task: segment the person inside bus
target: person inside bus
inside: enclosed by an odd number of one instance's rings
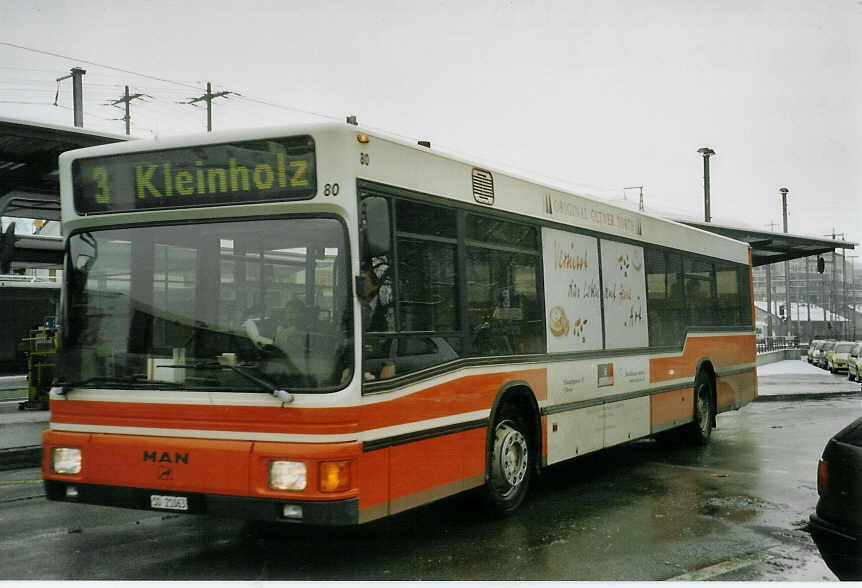
[[[362,314],[362,324],[365,332],[380,332],[391,331],[390,324],[391,307],[381,300],[380,292],[381,278],[368,266],[361,271],[363,294],[361,298]]]
[[[294,353],[308,343],[307,339],[310,332],[312,317],[308,308],[303,301],[297,298],[293,298],[286,303],[285,307],[274,312],[275,332],[273,342],[275,346],[279,348],[287,354]]]
[[[263,314],[259,305],[253,305],[246,313],[247,318],[241,325],[244,329],[248,337],[258,346],[273,345],[273,338],[266,336],[262,333],[264,319]]]
[[[383,332],[395,330],[392,326],[392,310],[391,305],[385,304],[381,298],[380,291],[381,279],[372,268],[370,263],[364,264],[360,274],[362,287],[360,299],[362,312],[362,324],[364,333]],[[363,376],[366,381],[378,379],[384,379],[394,377],[396,372],[394,362],[385,362],[381,367],[379,373],[366,372]],[[366,344],[371,343],[368,338]]]

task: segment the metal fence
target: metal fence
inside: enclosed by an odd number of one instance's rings
[[[758,337],[756,340],[756,347],[757,353],[765,353],[789,349],[800,349],[799,337],[791,336],[777,336],[773,337]]]

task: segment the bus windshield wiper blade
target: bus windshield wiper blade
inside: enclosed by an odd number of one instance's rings
[[[250,373],[245,367],[233,365],[223,365],[217,362],[207,361],[200,361],[188,364],[172,365],[161,365],[158,367],[174,368],[178,369],[185,368],[207,370],[221,370],[228,369],[238,374],[247,380],[255,384],[261,389],[273,395],[284,403],[290,403],[294,401],[294,396],[290,391],[267,380]]]
[[[242,366],[227,365],[229,366],[223,366],[230,369],[236,373],[264,389],[284,403],[292,403],[294,399],[294,395],[287,390],[268,381],[252,374]]]
[[[60,389],[55,391],[58,395],[64,395],[73,388],[103,383],[108,384],[136,384],[140,382],[136,376],[95,376],[74,382],[58,382],[56,387]]]

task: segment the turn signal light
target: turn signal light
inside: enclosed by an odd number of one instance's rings
[[[817,481],[817,485],[818,495],[822,496],[824,492],[828,489],[828,470],[827,463],[822,459],[820,459],[818,464]]]
[[[346,490],[350,487],[350,461],[343,461],[329,462],[325,461],[320,463],[319,471],[320,479],[319,483],[321,492],[334,492]]]

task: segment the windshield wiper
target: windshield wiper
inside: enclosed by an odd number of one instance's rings
[[[173,365],[161,365],[158,367],[174,368],[178,369],[185,368],[204,370],[222,370],[227,369],[231,370],[258,386],[258,388],[271,394],[280,400],[284,403],[289,403],[293,402],[294,398],[293,394],[283,387],[274,384],[249,372],[245,367],[232,365],[223,365],[217,362],[207,361],[200,361],[189,364]]]
[[[97,384],[121,384],[125,385],[140,384],[140,379],[136,376],[94,376],[75,382],[57,382],[57,384],[53,389],[54,393],[63,396],[73,388]]]

